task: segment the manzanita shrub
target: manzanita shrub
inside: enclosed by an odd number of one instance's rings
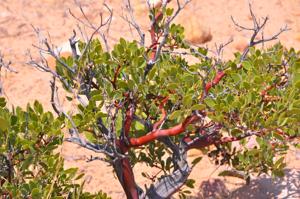
[[[41,104],[36,101],[33,107],[28,105],[25,112],[20,107],[15,108],[11,111],[5,107],[6,103],[4,98],[0,98],[0,176],[0,198],[4,199],[23,198],[41,199],[42,198],[71,198],[93,198],[104,199],[108,198],[105,194],[99,193],[94,195],[83,192],[82,188],[83,184],[76,183],[84,174],[77,174],[77,168],[63,169],[63,160],[55,150],[62,144],[62,134],[61,130],[63,123],[63,118],[57,118],[56,120],[51,112],[44,112]]]
[[[177,10],[169,7],[169,1],[164,1],[163,5],[156,7],[149,6],[151,23],[150,28],[150,45],[145,44],[145,35],[135,21],[129,3],[127,7],[130,18],[125,17],[126,21],[138,31],[140,41],[127,41],[121,38],[111,51],[104,34],[99,30],[108,23],[103,21],[99,27],[89,25],[96,30],[87,42],[79,41],[79,53],[76,49],[74,37],[69,40],[73,51],[73,56],[61,58],[52,50],[45,39],[46,51],[58,60],[55,72],[45,64],[33,63],[36,67],[52,74],[54,78],[52,85],[52,102],[54,109],[61,118],[65,118],[71,136],[67,140],[99,153],[105,154],[105,156],[93,157],[89,160],[104,160],[111,164],[128,198],[168,198],[180,190],[183,185],[194,186],[189,176],[194,165],[201,161],[201,157],[196,158],[190,165],[187,161],[187,152],[192,149],[200,149],[219,165],[229,164],[234,170],[221,172],[221,175],[232,175],[249,180],[250,174],[270,174],[275,177],[284,175],[283,168],[285,167],[284,156],[291,144],[297,145],[297,138],[300,134],[300,53],[292,49],[286,49],[279,43],[270,48],[258,49],[254,46],[277,38],[287,28],[281,29],[275,36],[258,39],[258,35],[266,23],[268,18],[263,19],[263,23],[259,24],[250,7],[254,28],[245,28],[233,22],[240,28],[254,32],[244,53],[234,53],[234,59],[227,61],[223,60],[221,55],[226,45],[222,45],[214,52],[202,47],[195,47],[184,40],[184,28],[180,25],[174,24],[173,20],[189,1],[183,3],[177,2]],[[55,100],[56,90],[55,79],[59,79],[65,90],[70,94],[67,99],[79,101],[77,113],[72,115],[63,110]],[[133,171],[134,165],[141,162],[159,171],[157,175],[153,176],[141,171],[143,176],[152,180],[152,184],[146,185],[144,189],[136,183]],[[47,159],[39,158],[38,163],[43,162],[41,169],[57,168]],[[42,117],[37,117],[42,119],[40,128],[54,128],[53,124],[62,122],[58,119],[48,127]],[[96,33],[100,34],[104,42],[94,37]],[[51,136],[51,130],[47,130],[47,136]],[[66,182],[62,180],[60,185],[64,186]]]

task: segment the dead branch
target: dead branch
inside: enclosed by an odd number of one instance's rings
[[[44,61],[45,60],[46,60],[45,56],[42,54],[47,54],[53,57],[59,63],[69,71],[74,74],[75,72],[75,71],[73,68],[75,67],[71,68],[60,58],[60,52],[55,50],[54,46],[51,47],[51,45],[48,41],[47,38],[44,37],[39,29],[32,26],[36,34],[39,39],[40,42],[38,46],[36,45],[32,45],[39,50],[40,54]],[[46,68],[48,67],[49,69],[48,65]],[[49,72],[48,70],[47,72]]]
[[[134,27],[138,34],[140,38],[140,45],[144,47],[145,45],[145,34],[142,30],[140,26],[137,22],[134,16],[134,12],[132,7],[131,5],[131,1],[129,0],[127,0],[126,8],[127,14],[128,12],[129,17],[126,15],[121,15],[122,18],[127,22],[128,22],[128,24]]]
[[[102,32],[101,33],[100,29],[106,26],[107,27],[105,31],[106,33],[107,34],[108,34],[110,29],[110,25],[112,21],[113,13],[113,11],[107,4],[103,3],[104,7],[108,10],[109,14],[109,15],[104,21],[103,17],[103,13],[101,11],[100,16],[100,24],[98,25],[94,25],[87,16],[85,12],[80,4],[77,4],[83,17],[84,17],[84,20],[83,20],[78,17],[69,9],[69,12],[71,16],[86,27],[90,28],[90,29],[94,30],[94,31],[89,38],[87,42],[86,48],[83,50],[82,55],[83,55],[86,53],[87,49],[90,45],[89,45],[92,40],[97,33],[99,34],[103,41],[106,47],[106,50],[109,52],[110,49],[108,44],[106,35]]]
[[[57,102],[58,99],[57,98],[57,91],[58,89],[56,85],[56,78],[54,75],[52,81],[50,81],[51,93],[51,101],[50,101],[54,111],[58,114],[56,115],[61,115],[60,107],[59,106]],[[57,100],[55,100],[56,98]]]
[[[290,30],[286,25],[273,35],[269,37],[265,38],[262,31],[266,25],[269,18],[267,17],[262,18],[262,22],[258,19],[257,18],[253,11],[251,3],[249,1],[249,8],[252,20],[253,26],[254,27],[246,27],[241,25],[237,23],[235,19],[231,16],[232,21],[237,28],[241,30],[251,31],[253,32],[248,45],[246,49],[244,50],[240,60],[241,61],[245,60],[246,57],[249,52],[249,49],[252,47],[262,43],[263,44],[266,42],[278,39],[278,36],[282,34],[284,32]],[[257,37],[260,32],[262,32],[262,37],[261,39],[257,39]]]
[[[6,62],[4,61],[2,53],[0,51],[0,72],[2,68],[3,68],[10,72],[17,73],[18,73],[18,71],[10,67],[11,63],[11,61]]]

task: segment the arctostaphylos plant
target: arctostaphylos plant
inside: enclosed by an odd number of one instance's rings
[[[32,107],[28,105],[25,112],[19,107],[9,110],[6,106],[6,102],[4,98],[0,98],[0,189],[0,198],[6,199],[21,198],[44,199],[53,198],[96,198],[103,199],[107,198],[105,194],[99,193],[94,195],[83,192],[83,184],[74,183],[81,178],[84,174],[77,174],[77,168],[63,169],[63,160],[59,155],[57,149],[62,143],[62,134],[61,129],[63,125],[63,118],[59,116],[56,120],[52,113],[44,111],[41,104],[36,101]]]
[[[253,32],[249,44],[243,53],[235,53],[235,58],[229,61],[222,60],[223,49],[228,43],[221,45],[214,51],[201,47],[195,47],[184,40],[184,27],[173,23],[174,19],[191,0],[185,0],[182,4],[177,0],[177,8],[170,8],[171,1],[164,1],[161,5],[154,7],[149,4],[150,28],[150,44],[146,43],[146,35],[135,20],[130,2],[126,5],[127,15],[123,18],[138,32],[139,40],[127,41],[123,38],[110,50],[106,33],[112,18],[112,10],[105,5],[111,15],[106,19],[102,19],[100,25],[94,25],[86,18],[82,8],[81,10],[86,21],[79,20],[95,31],[87,41],[76,41],[76,31],[70,40],[73,56],[61,58],[46,40],[42,40],[46,48],[40,49],[56,58],[56,70],[51,69],[46,62],[39,63],[31,60],[32,65],[53,75],[51,100],[54,109],[61,118],[65,118],[70,135],[66,140],[98,153],[102,153],[106,156],[93,157],[88,161],[101,160],[108,162],[113,168],[128,198],[169,198],[185,184],[192,186],[192,181],[188,179],[193,166],[201,161],[201,157],[196,158],[190,165],[187,161],[187,152],[191,149],[201,149],[219,165],[227,164],[235,170],[220,174],[241,176],[249,181],[249,173],[265,173],[283,177],[284,155],[291,144],[296,144],[296,139],[300,132],[300,55],[293,49],[286,49],[280,43],[263,50],[255,48],[256,45],[277,39],[280,34],[289,28],[281,28],[275,35],[258,37],[269,18],[258,20],[250,8],[254,27],[244,27],[233,21],[238,28]],[[140,162],[159,170],[157,176],[142,175],[151,179],[153,183],[148,185],[143,189],[136,183],[132,167]],[[55,84],[57,79],[61,82],[70,100],[78,101],[78,110],[74,115],[64,110],[56,100],[57,88]],[[253,138],[250,144],[248,138]],[[75,47],[77,42],[79,50]],[[100,35],[99,40],[95,35]]]

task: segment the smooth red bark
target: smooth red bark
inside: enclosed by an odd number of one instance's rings
[[[218,84],[225,75],[225,72],[223,71],[218,71],[216,75],[212,81],[207,83],[205,87],[205,92],[208,93],[210,89],[214,86]]]
[[[153,125],[153,130],[157,130],[160,125],[162,124],[166,117],[166,113],[167,114],[164,108],[164,107],[167,102],[169,98],[170,97],[165,97],[162,101],[160,105],[159,104],[159,108],[162,113],[161,119]]]
[[[145,135],[138,138],[130,138],[129,143],[130,141],[130,146],[134,146],[135,147],[143,145],[155,140],[161,137],[170,136],[174,136],[179,134],[185,131],[186,127],[190,124],[200,119],[198,116],[194,115],[186,118],[185,121],[175,126],[168,129],[159,130],[155,130]]]
[[[124,132],[126,137],[130,136],[129,135],[129,134],[131,127],[132,122],[134,113],[134,107],[133,105],[129,105],[128,109],[126,111],[124,126]]]
[[[134,179],[134,175],[131,167],[130,162],[128,158],[125,158],[121,160],[122,168],[122,180],[123,178],[122,184],[123,188],[125,191],[127,198],[132,199],[138,199],[138,193],[135,181]]]
[[[152,50],[150,56],[150,60],[154,61],[154,60],[156,56],[157,49],[159,42],[158,44],[158,39],[155,32],[155,27],[156,23],[159,19],[160,18],[164,15],[163,14],[161,11],[155,16],[154,22],[151,26],[150,30],[149,33],[150,31],[151,40],[151,44],[150,49]]]

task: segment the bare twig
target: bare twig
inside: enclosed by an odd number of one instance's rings
[[[240,60],[241,61],[245,60],[246,57],[249,52],[249,49],[254,46],[262,43],[263,44],[266,42],[278,39],[278,36],[284,32],[290,30],[286,25],[282,28],[275,34],[267,38],[266,39],[262,33],[262,38],[257,40],[257,37],[260,32],[262,32],[269,19],[270,18],[266,17],[262,18],[262,22],[259,20],[258,20],[253,11],[251,3],[249,1],[249,8],[253,24],[253,28],[252,26],[251,28],[243,26],[237,23],[231,15],[231,18],[235,26],[242,30],[252,31],[253,32],[248,45],[246,49],[244,50]]]
[[[60,115],[64,115],[69,121],[72,127],[73,128],[69,129],[69,132],[71,136],[70,138],[66,138],[65,141],[71,142],[79,145],[83,147],[98,153],[103,153],[109,156],[110,157],[114,157],[114,155],[111,150],[110,148],[106,147],[108,145],[103,145],[91,143],[87,141],[80,137],[79,132],[75,123],[72,118],[67,112],[63,110],[62,106],[55,100],[55,95],[57,98],[57,88],[55,85],[55,77],[53,77],[53,81],[51,83],[51,88],[52,92],[51,97],[51,103],[56,113]]]
[[[55,51],[53,45],[52,48],[50,44],[47,39],[48,38],[43,37],[43,36],[39,29],[32,26],[32,27],[37,35],[40,41],[40,42],[39,46],[35,45],[32,45],[40,51],[40,54],[48,54],[54,58],[59,63],[69,71],[74,74],[75,72],[75,70],[66,64],[60,57],[60,52]],[[43,48],[44,45],[47,48]],[[43,55],[42,57],[44,57]]]
[[[95,157],[91,156],[87,161],[87,162],[91,162],[97,160],[104,161],[105,162],[109,161],[105,158],[101,157]]]
[[[3,58],[3,55],[1,53],[0,51],[0,72],[2,69],[3,68],[10,72],[17,73],[19,72],[14,69],[10,67],[11,63],[11,61],[5,62]],[[2,85],[1,75],[0,78],[0,94],[1,96],[4,92],[3,83]]]
[[[232,43],[233,42],[233,38],[230,38],[226,43],[222,43],[219,45],[216,44],[215,46],[216,50],[216,56],[217,56],[215,65],[217,64],[221,64],[221,62],[223,58],[223,54],[225,47]]]
[[[74,143],[84,148],[88,149],[97,153],[102,153],[109,156],[110,157],[114,157],[114,153],[109,150],[109,148],[106,148],[105,145],[103,145],[91,143],[79,137],[69,137],[71,138],[66,138],[65,141],[69,142]],[[76,133],[71,131],[74,131],[74,129],[70,129],[70,134]]]
[[[53,80],[51,82],[50,80],[51,94],[51,104],[53,108],[53,109],[59,116],[61,113],[59,106],[56,101],[55,99],[57,96],[57,90],[58,88],[56,86],[56,78],[57,77],[53,76]]]
[[[6,69],[7,71],[15,73],[18,73],[18,71],[10,67],[11,63],[11,61],[5,62],[3,58],[3,56],[0,51],[0,69],[1,71],[2,67]]]
[[[71,45],[72,55],[74,59],[77,59],[78,57],[78,53],[80,52],[77,52],[77,50],[76,45],[78,41],[76,38],[76,32],[77,31],[73,30],[73,36],[69,39],[70,47]]]
[[[145,45],[145,34],[142,30],[140,26],[137,22],[134,16],[133,9],[131,5],[131,1],[129,0],[127,0],[126,9],[129,15],[130,19],[126,16],[122,15],[121,17],[131,25],[134,27],[138,34],[140,38],[140,45],[144,47]]]
[[[87,16],[82,7],[79,3],[78,5],[79,9],[80,9],[81,13],[85,20],[83,20],[78,17],[69,9],[69,12],[71,15],[73,17],[82,24],[86,27],[93,29],[94,31],[91,35],[87,42],[86,48],[83,50],[82,55],[84,55],[90,45],[89,45],[96,33],[98,33],[102,39],[106,47],[106,50],[109,51],[109,46],[107,42],[107,39],[104,33],[100,31],[101,28],[107,26],[106,33],[107,35],[108,33],[110,28],[111,20],[112,22],[113,10],[106,4],[104,4],[104,7],[109,11],[109,15],[104,21],[103,17],[103,13],[101,11],[100,16],[100,24],[98,25],[94,25]]]

